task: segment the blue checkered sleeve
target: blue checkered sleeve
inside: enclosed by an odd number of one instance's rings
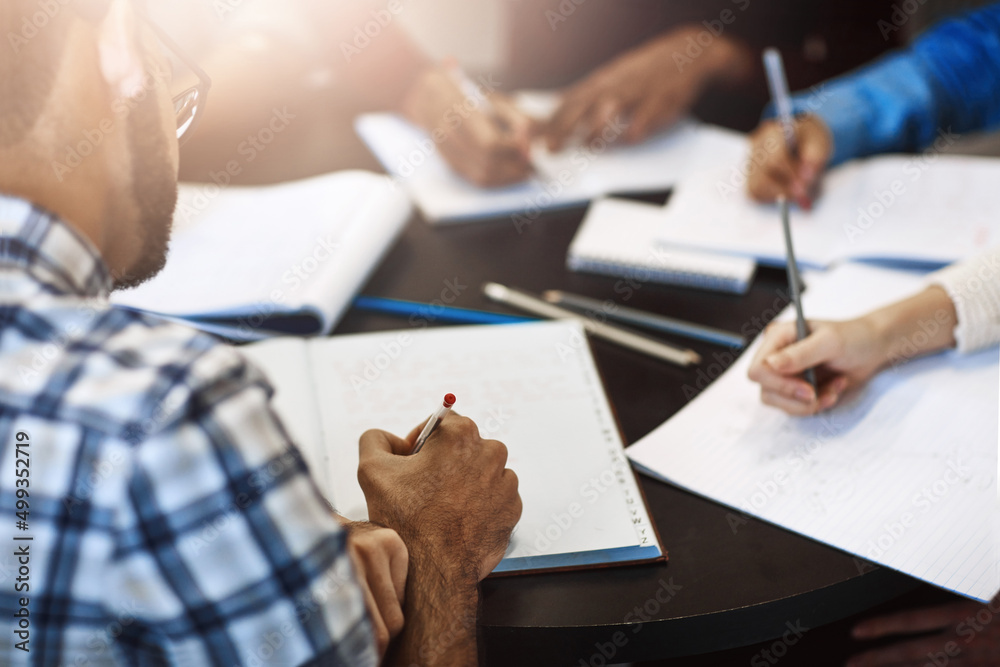
[[[269,406],[270,388],[233,350],[218,347],[197,359],[188,372],[198,386],[175,388],[165,394],[158,421],[137,448],[128,486],[128,508],[118,518],[110,581],[136,605],[138,625],[153,635],[137,632],[121,645],[134,661],[159,637],[166,639],[169,660],[176,664],[249,665],[298,665],[322,654],[326,665],[377,665],[370,625],[346,549],[346,537],[319,494],[300,455]]]
[[[0,195],[0,541],[13,544],[18,504],[15,443],[20,434],[30,435],[30,520],[16,533],[31,556],[24,564],[10,550],[0,556],[0,662],[10,667],[55,665],[81,667],[165,665],[279,667],[308,664],[355,667],[378,664],[373,634],[342,530],[315,485],[300,454],[270,406],[272,391],[265,379],[234,350],[188,328],[108,306],[111,277],[95,248],[71,226],[24,200]],[[30,652],[15,645],[22,599],[30,612]]]

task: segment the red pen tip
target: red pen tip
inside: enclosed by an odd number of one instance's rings
[[[453,393],[447,393],[444,398],[444,407],[450,408],[454,405],[457,399]]]

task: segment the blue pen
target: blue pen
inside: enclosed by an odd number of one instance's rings
[[[419,317],[431,322],[471,324],[511,324],[538,321],[533,318],[446,306],[438,304],[416,302],[378,297],[358,296],[353,303],[353,307],[359,310],[408,317]]]

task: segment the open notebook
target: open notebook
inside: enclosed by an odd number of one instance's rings
[[[619,138],[624,128],[614,126],[609,129],[608,138],[553,154],[537,145],[533,155],[539,174],[531,180],[514,186],[488,189],[480,188],[464,180],[447,165],[434,141],[425,131],[395,114],[367,114],[359,117],[355,123],[357,132],[386,169],[405,188],[427,220],[433,223],[520,214],[529,221],[542,210],[579,204],[607,194],[649,192],[668,189],[690,170],[715,164],[738,162],[747,151],[746,136],[722,128],[686,121],[638,145],[628,146]],[[551,95],[521,95],[518,102],[530,115],[543,116],[553,108]]]
[[[860,260],[888,265],[934,268],[965,258],[1000,242],[1000,187],[1000,159],[957,156],[936,156],[931,163],[920,157],[893,155],[850,162],[831,171],[824,179],[821,195],[811,212],[793,208],[792,221],[796,254],[800,263],[814,268],[825,267],[843,260]],[[762,263],[784,266],[786,260],[778,207],[756,204],[748,198],[743,181],[734,186],[733,170],[704,171],[679,183],[666,207],[658,235],[661,243],[754,257]]]
[[[863,558],[972,598],[988,602],[1000,589],[1000,553],[997,543],[998,348],[964,356],[949,352],[893,366],[833,410],[811,418],[793,418],[760,402],[759,389],[745,374],[758,345],[752,346],[732,368],[674,417],[628,450],[629,456],[644,471],[734,508],[728,519],[738,532],[744,512],[856,555],[860,572],[872,568]],[[835,319],[851,318],[920,290],[923,279],[905,273],[847,263],[825,275],[808,275],[804,309],[809,317]]]
[[[630,279],[736,293],[746,293],[756,271],[756,262],[750,258],[664,246],[655,242],[662,215],[660,207],[639,202],[609,198],[595,201],[590,207],[568,251],[567,266],[570,270],[595,273]]]
[[[254,340],[281,333],[305,335],[328,334],[408,220],[412,210],[405,195],[385,176],[357,171],[348,171],[277,185],[262,187],[231,187],[220,189],[213,185],[182,184],[167,264],[158,276],[138,288],[113,295],[112,303],[182,320],[194,326],[236,340]]]
[[[310,340],[280,339],[247,346],[242,350],[267,373],[276,389],[274,407],[301,448],[319,485],[339,512],[355,520],[367,518],[366,503],[357,480],[358,438],[369,427],[404,435],[428,416],[446,392],[457,394],[457,411],[476,420],[483,436],[500,440],[509,447],[509,467],[518,474],[524,510],[507,554],[496,572],[579,567],[660,559],[664,556],[636,480],[624,452],[622,440],[582,329],[573,322],[536,323],[391,332]]]

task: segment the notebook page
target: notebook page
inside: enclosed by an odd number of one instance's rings
[[[341,512],[358,519],[367,516],[365,502],[357,481],[358,438],[368,428],[379,428],[404,436],[430,414],[446,392],[457,394],[457,412],[475,419],[484,437],[501,440],[509,449],[508,467],[518,474],[524,511],[506,557],[511,559],[642,546],[658,547],[582,330],[575,323],[547,322],[521,325],[465,327],[341,337],[310,342],[312,367],[316,372],[325,438],[331,457],[329,478]]]
[[[315,389],[310,380],[310,368],[305,341],[296,338],[284,337],[238,348],[240,352],[253,364],[264,372],[275,391],[272,401],[272,407],[281,420],[294,444],[300,449],[312,475],[321,489],[330,489],[326,476],[329,468],[328,455],[323,444],[320,418]]]
[[[998,349],[967,356],[946,353],[903,364],[876,377],[874,381],[833,410],[812,418],[794,418],[760,403],[758,387],[745,378],[756,344],[727,372],[677,415],[627,451],[635,463],[652,474],[736,509],[728,518],[736,531],[745,512],[869,560],[970,597],[987,601],[1000,589],[995,538],[997,449]],[[922,280],[912,275],[856,265],[846,265],[823,276],[811,276],[804,306],[808,317],[838,319],[856,315],[919,290]],[[871,567],[859,559],[861,572]]]
[[[365,114],[355,122],[357,132],[390,174],[404,187],[430,222],[443,222],[528,212],[581,203],[608,193],[660,190],[671,186],[691,169],[718,160],[725,164],[737,161],[746,153],[746,138],[739,133],[687,121],[636,146],[628,146],[619,140],[624,127],[609,127],[607,138],[587,146],[568,149],[558,154],[551,154],[537,146],[532,155],[540,173],[530,181],[502,188],[480,188],[463,179],[448,166],[431,137],[423,130],[394,114]]]
[[[292,313],[307,309],[315,312],[328,331],[408,218],[409,204],[387,178],[363,172],[342,172],[285,184],[255,188],[182,185],[177,211],[178,227],[172,238],[168,262],[160,274],[140,287],[112,296],[115,304],[176,316],[249,318],[274,313]]]
[[[811,212],[793,208],[792,223],[797,255],[801,263],[822,268],[844,259],[862,259],[892,263],[910,263],[937,266],[963,259],[1000,242],[1000,222],[993,213],[1000,204],[995,184],[1000,178],[1000,160],[955,156],[938,156],[931,164],[911,156],[884,156],[851,162],[832,170],[824,179],[822,193]],[[784,245],[777,206],[754,203],[746,193],[744,180],[734,179],[732,170],[716,169],[694,174],[679,184],[665,210],[658,236],[661,242],[756,257],[763,263],[784,265]]]

